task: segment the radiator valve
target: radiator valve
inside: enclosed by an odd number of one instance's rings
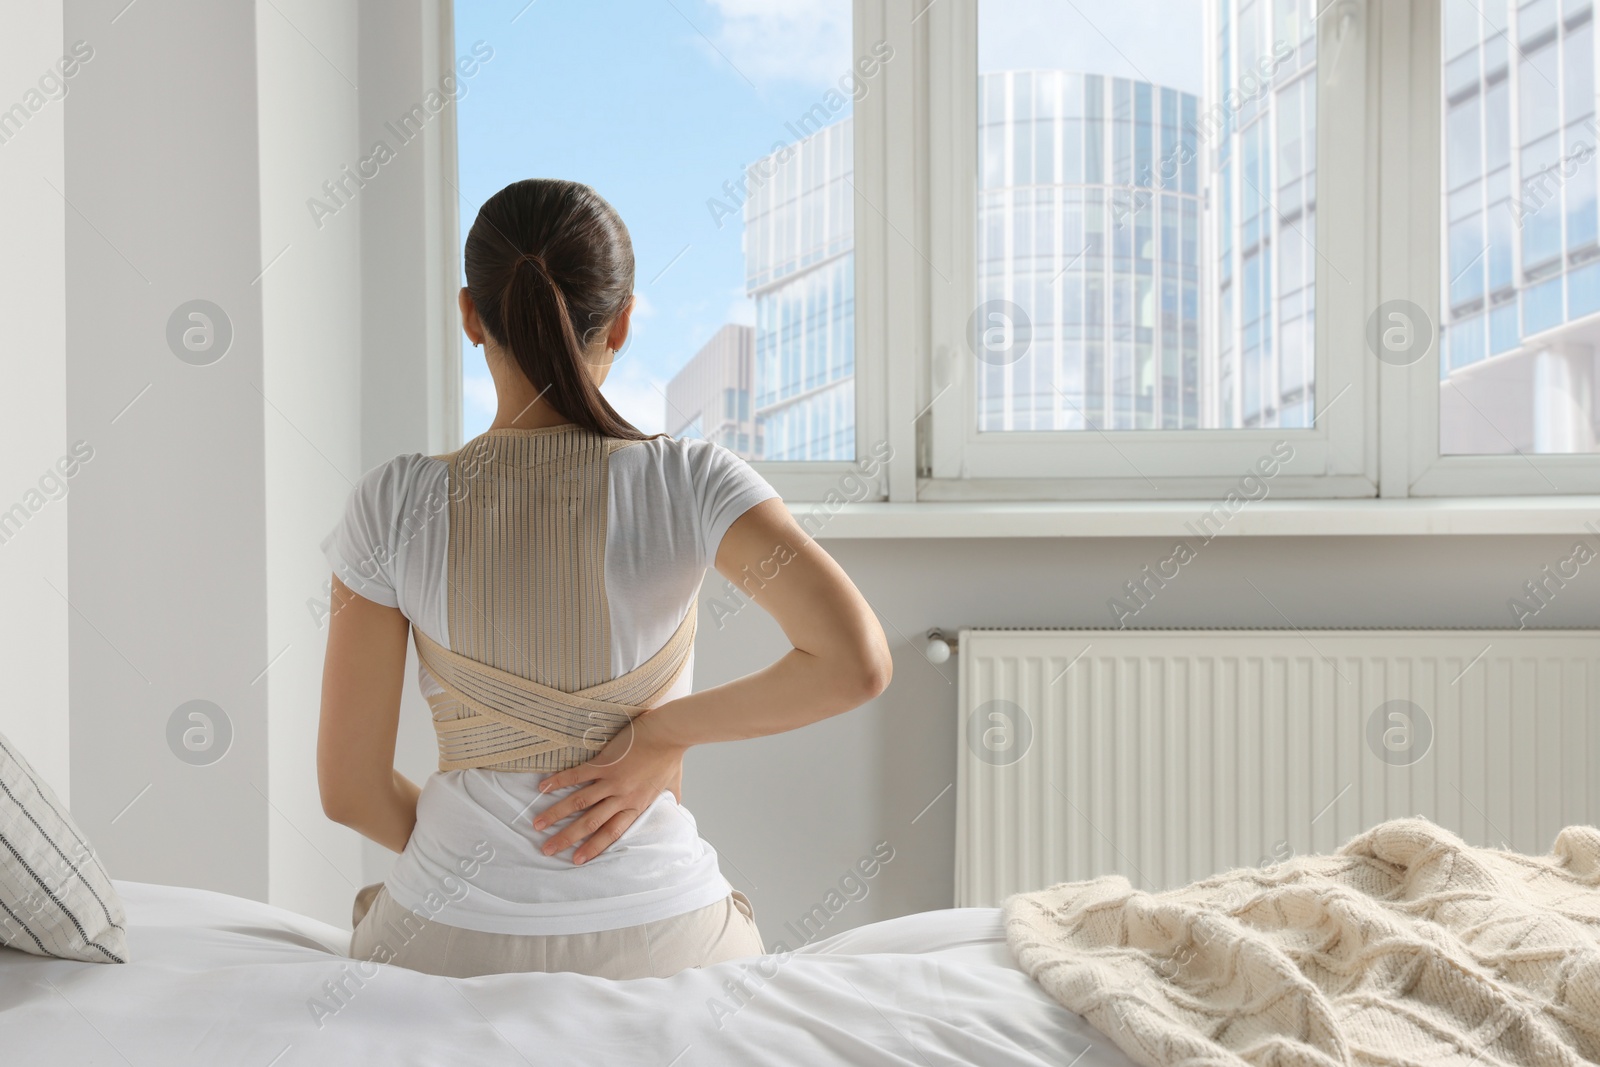
[[[940,664],[948,661],[957,646],[957,638],[946,638],[938,628],[928,631],[924,652],[925,656],[934,664]]]

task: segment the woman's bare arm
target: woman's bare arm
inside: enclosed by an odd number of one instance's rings
[[[332,582],[333,600],[326,651],[318,742],[318,779],[323,808],[328,817],[395,851],[403,851],[414,827],[419,788],[393,769],[410,622],[399,610],[362,598],[335,577]]]
[[[648,714],[663,739],[685,748],[698,744],[756,737],[788,731],[852,709],[880,694],[891,681],[892,659],[883,630],[872,609],[839,565],[800,527],[780,500],[772,499],[752,507],[729,528],[717,552],[716,569],[777,621],[793,648],[767,668],[660,706]]]
[[[539,830],[578,812],[584,813],[546,843],[547,855],[581,843],[573,858],[580,863],[606,849],[665,788],[674,792],[683,754],[691,745],[763,736],[791,730],[855,708],[886,689],[893,671],[887,640],[870,606],[836,562],[800,528],[781,501],[772,498],[747,510],[726,532],[717,553],[715,568],[776,620],[794,647],[770,666],[730,682],[668,702],[637,718],[633,725],[586,764],[547,776],[539,788],[545,791],[591,782],[541,813],[533,823]]]

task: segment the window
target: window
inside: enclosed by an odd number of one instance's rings
[[[1319,344],[1319,294],[1332,283],[1351,301],[1359,290],[1364,248],[1320,229],[1325,199],[1363,211],[1359,152],[1340,155],[1332,176],[1319,172],[1323,72],[1313,0],[1130,0],[1114,5],[1064,5],[1046,0],[959,0],[926,8],[937,68],[952,103],[933,110],[935,159],[930,177],[934,244],[952,248],[952,274],[934,277],[935,344],[951,354],[935,371],[934,392],[950,390],[933,408],[926,496],[1193,496],[1236,479],[1280,440],[1291,443],[1282,486],[1324,495],[1372,495],[1371,420],[1358,402],[1324,419],[1332,400],[1365,382],[1359,329],[1344,328],[1345,348]],[[1360,106],[1362,60],[1351,48],[1341,58],[1343,104]],[[1354,135],[1346,112],[1338,138]],[[963,100],[969,70],[974,99]]]
[[[979,111],[982,164],[978,208],[978,268],[984,350],[978,380],[979,424],[984,431],[1191,428],[1200,426],[1199,226],[1201,186],[1195,140],[1197,97],[1193,92],[1082,69],[1066,48],[1042,49],[1022,34],[994,33],[980,39]],[[1064,33],[1049,35],[1058,42],[1079,39]],[[1200,81],[1197,63],[1186,85]]]
[[[633,334],[603,388],[612,405],[643,430],[711,439],[750,459],[818,463],[856,459],[856,287],[854,258],[853,105],[875,87],[892,55],[853,51],[851,0],[770,6],[719,0],[640,5],[611,0],[562,5],[457,0],[456,39],[486,41],[494,52],[460,100],[458,157],[463,233],[483,200],[511,181],[532,176],[562,176],[590,183],[617,208],[630,229],[638,262]],[[464,425],[468,438],[486,428],[493,415],[494,394],[481,351],[464,347]]]
[[[1308,426],[1314,404],[1314,343],[1315,114],[1314,43],[1303,6],[1290,0],[1134,1],[1116,13],[1017,0],[983,0],[978,9],[981,172],[978,214],[980,315],[986,319],[977,385],[981,431],[1193,429]],[[1236,53],[1244,73],[1236,79],[1230,59]],[[1145,69],[1161,71],[1162,84],[1148,80]]]
[[[1464,456],[1591,453],[1597,451],[1596,340],[1600,338],[1600,264],[1596,230],[1595,22],[1591,4],[1547,0],[1479,5],[1471,0],[1448,0],[1443,18],[1444,178],[1442,191],[1448,218],[1443,254],[1448,271],[1440,313],[1444,340],[1438,387],[1439,453]],[[1557,486],[1558,472],[1542,474]]]
[[[1217,498],[1271,457],[1270,496],[1339,498],[1600,493],[1600,135],[1593,0],[1126,0],[1068,5],[1055,0],[697,0],[640,8],[613,0],[554,6],[457,0],[458,37],[496,47],[459,107],[462,213],[507,182],[528,174],[567,174],[593,183],[621,209],[636,238],[641,303],[635,336],[605,391],[641,427],[709,437],[755,460],[790,500],[824,501],[870,455],[867,498],[896,502]],[[480,354],[467,350],[468,432],[488,421]],[[614,58],[598,81],[571,41],[607,39]]]

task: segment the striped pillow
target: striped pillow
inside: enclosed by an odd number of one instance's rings
[[[103,867],[56,795],[4,737],[0,735],[0,945],[40,955],[93,962],[125,962],[127,956],[123,907]]]

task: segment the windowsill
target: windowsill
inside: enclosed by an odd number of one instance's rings
[[[1125,502],[1000,502],[846,503],[836,508],[820,502],[790,502],[790,512],[820,539],[851,538],[1175,537],[1184,535],[1188,524],[1218,505],[1216,501],[1133,501]],[[1600,496],[1526,497],[1374,500],[1270,500],[1246,505],[1220,526],[1220,536],[1573,535],[1585,533],[1585,522],[1600,528]]]

